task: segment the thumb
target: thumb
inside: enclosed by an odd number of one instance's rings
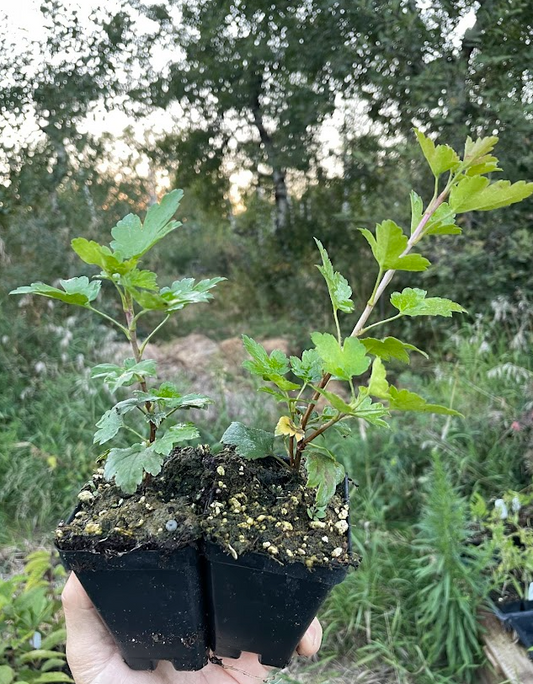
[[[79,684],[90,684],[102,671],[116,654],[117,649],[112,637],[97,613],[92,603],[75,574],[71,573],[62,594],[62,599],[67,631],[67,659],[74,676]]]

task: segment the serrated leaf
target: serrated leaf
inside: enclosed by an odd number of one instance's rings
[[[419,130],[415,128],[415,133],[421,148],[425,157],[428,162],[433,173],[437,177],[447,171],[452,171],[457,169],[460,165],[460,158],[452,148],[447,145],[436,145],[431,139],[426,136]]]
[[[151,444],[149,448],[153,449],[157,454],[166,455],[171,452],[175,444],[199,438],[200,434],[195,425],[191,423],[175,424],[167,429],[165,433]]]
[[[172,383],[167,383],[162,384],[159,388],[154,388],[145,393],[139,390],[133,391],[134,397],[119,404],[116,406],[121,406],[130,402],[134,402],[137,406],[147,402],[158,402],[167,409],[175,409],[179,408],[186,409],[203,409],[212,403],[211,399],[205,395],[193,394],[181,395]]]
[[[315,238],[315,241],[319,249],[321,255],[323,266],[316,265],[326,282],[330,297],[334,310],[338,310],[348,313],[352,312],[354,308],[354,304],[351,298],[352,294],[352,290],[346,278],[338,272],[334,271],[333,266],[330,260],[327,252],[320,241]]]
[[[121,276],[120,283],[128,290],[139,288],[145,289],[151,291],[158,291],[157,278],[157,274],[149,270],[140,270],[136,268]]]
[[[488,211],[504,207],[519,202],[533,194],[533,184],[522,180],[511,185],[510,181],[502,180],[491,183],[485,176],[464,177],[457,185],[452,188],[450,195],[450,204],[456,213],[462,213],[470,211]]]
[[[439,206],[426,223],[423,233],[425,235],[439,235],[462,234],[462,229],[455,225],[455,213],[445,201]],[[413,191],[411,191],[411,234],[413,234],[423,218],[423,203],[421,198]]]
[[[155,360],[149,359],[143,360],[138,363],[132,357],[124,360],[124,366],[119,366],[115,364],[99,364],[91,369],[91,378],[103,378],[104,382],[109,385],[111,391],[114,392],[121,386],[129,386],[138,381],[147,377],[155,377],[157,373],[156,364]]]
[[[300,427],[296,426],[289,416],[281,416],[276,426],[275,431],[275,436],[291,436],[296,437],[296,441],[300,441],[305,438],[305,433]]]
[[[138,259],[132,259],[125,261],[121,260],[120,255],[114,255],[109,247],[101,245],[94,241],[90,241],[84,238],[76,238],[71,241],[72,248],[81,259],[86,263],[99,266],[104,272],[110,276],[116,274],[125,274],[134,269]]]
[[[225,444],[235,446],[237,453],[241,456],[250,460],[267,457],[273,453],[274,447],[274,434],[257,429],[248,427],[238,422],[232,422],[221,438],[221,442]]]
[[[388,361],[394,358],[406,363],[410,363],[409,351],[414,351],[421,354],[428,359],[427,354],[413,345],[402,341],[393,337],[387,337],[382,340],[371,338],[360,338],[361,343],[365,346],[367,353],[380,357],[383,361]]]
[[[308,477],[306,486],[317,490],[316,495],[316,507],[321,508],[325,507],[333,497],[337,487],[345,479],[345,471],[343,465],[326,453],[321,451],[312,450],[306,455],[305,465]]]
[[[317,382],[321,379],[323,371],[322,361],[316,349],[312,349],[303,351],[301,359],[292,355],[290,358],[291,369],[295,376],[301,379],[306,383],[313,384]]]
[[[394,221],[387,220],[376,226],[376,233],[375,238],[369,230],[365,229],[360,229],[362,233],[370,245],[373,254],[377,262],[382,270],[425,271],[431,263],[427,259],[418,254],[409,254],[402,256],[408,244],[408,239],[401,229]]]
[[[252,360],[247,360],[242,363],[243,367],[251,373],[266,380],[270,380],[274,377],[280,377],[289,372],[289,361],[286,355],[280,350],[275,350],[269,355],[261,344],[243,334],[243,344],[247,352],[252,358]]]
[[[122,416],[116,408],[114,407],[105,412],[96,424],[96,427],[99,428],[95,434],[93,439],[93,443],[102,445],[112,439],[124,425]]]
[[[444,202],[437,209],[431,217],[426,225],[424,232],[425,235],[448,235],[461,234],[463,230],[455,224],[455,219],[456,215],[448,203]]]
[[[153,205],[148,209],[143,226],[138,216],[130,214],[125,217],[112,229],[111,233],[114,239],[111,243],[111,247],[122,260],[133,258],[138,259],[169,233],[182,224],[178,221],[171,221],[178,208],[183,195],[183,190],[174,190],[164,196],[159,204]]]
[[[10,294],[35,294],[59,300],[69,304],[87,307],[91,301],[95,300],[99,293],[101,285],[99,281],[90,282],[86,276],[82,276],[60,281],[63,290],[38,282],[33,283],[29,286],[20,287],[10,292]]]
[[[411,411],[427,413],[434,413],[462,417],[462,414],[452,409],[440,405],[428,403],[425,399],[415,393],[405,389],[399,390],[395,386],[390,386],[389,391],[389,405],[390,409],[404,411]]]
[[[373,363],[371,375],[368,387],[368,391],[370,395],[380,398],[385,399],[389,398],[389,384],[386,379],[386,370],[384,365],[380,358],[376,357]]]
[[[142,480],[144,471],[156,476],[160,471],[164,457],[142,444],[135,444],[126,448],[116,448],[110,450],[105,463],[104,471],[104,475],[107,480],[115,479],[116,484],[124,493],[133,494]]]
[[[360,341],[353,337],[346,338],[342,347],[334,336],[328,333],[321,333],[315,332],[310,336],[315,346],[318,354],[322,360],[325,371],[342,380],[350,380],[352,377],[360,375],[366,371],[370,364],[370,359],[366,355],[366,350],[364,346]]]
[[[217,284],[227,279],[219,277],[203,280],[196,283],[194,278],[185,278],[178,281],[174,281],[170,287],[164,287],[157,293],[138,290],[131,291],[134,298],[143,308],[150,310],[158,310],[172,313],[183,309],[188,305],[207,302],[213,298],[211,291]]]
[[[360,388],[360,394],[356,404],[352,410],[352,416],[358,417],[375,426],[389,428],[389,424],[382,418],[390,416],[389,409],[379,402],[373,402],[368,394],[368,388]]]
[[[436,316],[451,317],[453,312],[464,313],[467,311],[458,304],[449,299],[436,297],[426,298],[427,292],[418,288],[405,288],[401,293],[397,292],[392,293],[390,300],[393,306],[399,310],[401,315],[410,316]]]
[[[488,155],[492,159],[496,159],[489,154],[494,148],[498,141],[498,137],[494,136],[479,138],[475,141],[468,135],[465,144],[463,160],[466,168],[470,168],[475,165],[485,162]]]

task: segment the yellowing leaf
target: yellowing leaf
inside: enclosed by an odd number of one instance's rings
[[[303,430],[295,425],[291,419],[287,416],[282,416],[279,420],[275,429],[275,436],[291,436],[296,437],[297,441],[301,441],[306,436]]]
[[[384,365],[380,358],[376,357],[373,363],[371,376],[368,389],[370,395],[380,398],[387,399],[389,398],[389,385],[386,379],[386,370]]]

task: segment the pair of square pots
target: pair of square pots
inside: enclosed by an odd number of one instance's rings
[[[262,664],[280,668],[288,664],[297,646],[331,589],[343,580],[347,572],[345,566],[308,568],[302,562],[282,566],[272,558],[256,553],[249,553],[235,559],[216,544],[199,540],[198,544],[171,551],[137,550],[113,556],[84,551],[58,549],[66,569],[74,571],[114,638],[124,660],[132,670],[154,670],[159,660],[169,660],[178,671],[198,671],[207,664],[211,652],[221,657],[238,658],[243,651],[257,653]]]

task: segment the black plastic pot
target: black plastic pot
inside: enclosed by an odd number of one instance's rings
[[[115,557],[84,551],[59,551],[62,560],[67,569],[74,571],[112,634],[126,663],[132,670],[150,670],[156,668],[158,660],[170,660],[176,670],[199,670],[208,663],[208,630],[203,587],[204,560],[192,545],[171,552],[135,550]]]
[[[341,582],[347,574],[346,567],[327,568],[321,567],[311,570],[300,562],[282,566],[273,559],[257,553],[245,554],[236,560],[215,544],[207,544],[205,551],[207,556],[211,599],[212,637],[211,648],[218,656],[238,658],[243,650],[259,654],[262,664],[277,667],[285,667],[289,662],[298,644],[333,586]]]
[[[506,627],[515,631],[521,643],[528,649],[533,647],[533,601],[523,601],[513,601],[500,605],[494,606],[494,611],[497,616]],[[533,652],[529,651],[528,654],[533,661]]]

